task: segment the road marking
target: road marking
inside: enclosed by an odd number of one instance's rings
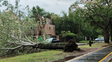
[[[110,53],[102,59],[98,62],[101,62],[106,59],[106,58],[112,54],[112,52]]]
[[[83,55],[85,55],[80,56],[73,59],[67,61],[65,62],[71,62],[71,61],[78,59],[92,53],[105,48],[107,48],[107,47],[104,47],[94,51]],[[109,47],[109,46],[108,46]]]

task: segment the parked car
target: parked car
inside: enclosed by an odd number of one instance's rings
[[[104,42],[104,37],[99,37],[95,39],[95,41],[102,42]]]
[[[61,42],[57,39],[55,38],[49,38],[47,39],[43,42],[54,43]]]
[[[52,43],[55,43],[60,42],[58,39],[54,38],[53,37]]]

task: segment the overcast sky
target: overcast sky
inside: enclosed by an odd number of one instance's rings
[[[61,15],[62,13],[61,12],[63,11],[67,13],[68,13],[68,8],[69,10],[70,5],[77,1],[78,0],[20,0],[20,6],[21,4],[23,8],[24,7],[28,5],[29,5],[30,8],[33,8],[31,7],[38,5],[41,9],[42,7],[45,11],[49,12],[52,12],[56,14]],[[7,0],[12,4],[14,4],[15,0]]]

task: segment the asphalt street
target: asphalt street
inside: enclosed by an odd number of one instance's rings
[[[107,47],[97,50],[93,52],[91,52],[87,54],[77,57],[67,61],[65,62],[106,62],[111,56],[112,58],[112,46],[108,46],[110,47]]]

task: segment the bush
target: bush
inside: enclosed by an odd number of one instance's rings
[[[69,32],[66,34],[67,42],[69,39],[73,39],[77,41],[78,41],[77,35],[73,33]]]
[[[73,33],[67,33],[67,36],[73,36],[73,37],[77,35]]]
[[[80,41],[84,40],[85,39],[81,36],[79,36],[78,39]]]

